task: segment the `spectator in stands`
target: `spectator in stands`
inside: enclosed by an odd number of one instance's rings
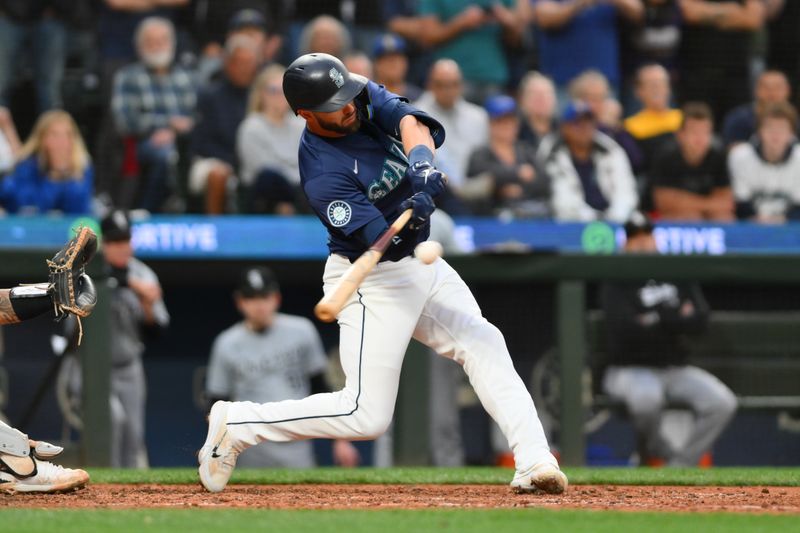
[[[442,59],[435,62],[430,69],[426,92],[414,103],[417,107],[435,117],[444,127],[448,136],[448,143],[437,151],[437,166],[446,168],[449,176],[449,185],[457,191],[464,185],[470,154],[476,149],[488,143],[488,117],[486,111],[481,107],[466,101],[463,96],[463,78],[458,64],[454,60]]]
[[[541,141],[537,153],[552,181],[552,208],[556,219],[564,221],[588,221],[602,219],[623,223],[637,207],[637,196],[635,180],[627,157],[623,149],[612,139],[598,130],[593,112],[585,102],[576,101],[568,104],[562,116],[559,131],[549,135]]]
[[[647,65],[660,64],[674,75],[677,70],[677,56],[681,38],[682,22],[680,8],[677,0],[643,0],[644,8],[643,20],[636,22],[624,19],[619,29],[621,40],[621,57],[623,88],[620,96],[628,113],[638,109],[633,100],[630,88],[636,86],[639,69]]]
[[[406,41],[397,35],[387,33],[381,35],[375,39],[372,49],[373,64],[376,84],[384,85],[390,92],[404,96],[413,102],[421,96],[422,89],[408,82],[406,78],[408,73],[409,61],[406,55],[407,47]]]
[[[326,53],[342,59],[350,52],[352,45],[352,37],[347,28],[337,19],[328,15],[320,15],[310,21],[304,28],[300,37],[299,55],[315,52]]]
[[[264,61],[269,63],[275,58],[282,45],[286,11],[285,2],[276,2],[268,0],[194,0],[192,11],[192,18],[194,22],[193,33],[200,48],[202,61],[210,61],[216,63],[219,68],[224,50],[224,43],[233,35],[245,35],[256,41]],[[227,26],[221,23],[227,20]]]
[[[789,102],[791,90],[786,74],[776,70],[767,70],[759,75],[754,91],[754,101],[743,104],[730,111],[724,118],[722,130],[723,140],[728,150],[739,143],[743,143],[749,141],[756,131],[757,115],[771,104],[782,102]]]
[[[696,466],[732,418],[737,408],[736,397],[726,385],[705,370],[688,364],[684,338],[689,335],[700,335],[706,330],[710,311],[700,287],[695,283],[675,284],[658,280],[649,280],[643,283],[605,283],[600,288],[601,306],[605,314],[607,347],[607,364],[602,381],[604,390],[609,396],[625,405],[641,443],[641,464],[680,466]],[[676,450],[661,435],[661,421],[669,402],[689,406],[694,415],[694,422],[685,444]],[[657,253],[652,224],[643,217],[629,221],[625,226],[626,237],[625,253]]]
[[[4,107],[0,107],[0,178],[10,172],[13,168],[20,154],[21,144],[13,118],[9,110]]]
[[[619,106],[611,95],[611,90],[607,77],[597,70],[589,70],[580,74],[569,83],[569,96],[574,101],[583,101],[589,106],[594,116],[599,131],[609,136],[624,149],[634,172],[638,172],[642,166],[643,160],[641,152],[634,139],[625,130],[620,120],[620,114],[617,110]]]
[[[671,143],[656,159],[652,169],[652,178],[654,207],[661,217],[672,220],[694,220],[732,221],[734,217],[734,203],[726,163],[725,151],[713,138],[713,117],[710,107],[704,103],[690,102],[682,107],[683,120],[675,136],[677,143]]]
[[[240,195],[243,210],[248,213],[274,213],[290,215],[295,213],[300,184],[297,151],[305,124],[304,120],[294,115],[283,93],[282,84],[284,67],[276,64],[268,67],[258,76],[250,92],[247,117],[239,128],[236,145],[239,159],[241,187]]]
[[[405,40],[408,47],[406,51],[409,64],[408,79],[419,86],[424,86],[429,65],[431,61],[431,50],[426,48],[422,44],[422,27],[417,7],[418,0],[383,0],[382,7],[385,24],[385,30],[397,35]]]
[[[135,42],[136,32],[142,21],[147,18],[156,16],[166,18],[172,21],[178,18],[179,11],[189,5],[190,0],[103,0],[99,2],[97,28],[99,49],[102,65],[103,79],[110,81],[118,69],[137,59],[139,52]]]
[[[364,52],[351,52],[344,57],[343,62],[349,72],[361,75],[371,79],[373,78],[373,65],[371,60]]]
[[[476,150],[471,155],[468,170],[469,181],[484,179],[490,184],[488,203],[489,214],[504,214],[519,218],[544,218],[550,216],[550,178],[537,160],[535,148],[527,142],[517,140],[520,122],[515,101],[511,96],[499,95],[487,98],[485,107],[490,119],[489,144]]]
[[[637,142],[643,156],[643,172],[647,174],[655,157],[673,138],[673,134],[679,129],[682,119],[681,111],[670,107],[671,92],[669,76],[667,71],[663,66],[656,64],[649,64],[640,68],[637,73],[635,83],[635,94],[642,107],[641,111],[631,116],[624,121],[625,129]]]
[[[0,106],[9,106],[10,89],[21,66],[33,54],[33,84],[35,88],[37,109],[39,113],[62,106],[61,86],[66,58],[68,29],[65,21],[69,18],[71,7],[69,2],[54,0],[27,1],[15,0],[0,0]]]
[[[680,67],[679,94],[681,102],[696,101],[710,102],[714,117],[723,117],[736,106],[749,101],[750,64],[753,35],[764,27],[766,16],[765,0],[678,0],[684,22],[679,55]]]
[[[189,134],[193,126],[193,116],[196,104],[196,87],[192,74],[174,63],[175,41],[174,27],[170,21],[164,18],[152,17],[141,21],[136,33],[136,45],[139,56],[139,61],[120,70],[115,77],[112,101],[112,109],[116,126],[121,135],[136,139],[137,156],[144,173],[144,193],[139,206],[152,212],[160,211],[166,198],[176,187],[175,169],[179,155],[177,141]]]
[[[766,105],[759,115],[757,136],[749,142],[737,145],[729,152],[728,163],[738,218],[754,220],[758,222],[771,224],[800,219],[800,146],[795,135],[797,128],[797,113],[793,106],[786,101]]]
[[[555,81],[562,103],[567,101],[566,90],[570,81],[586,70],[592,69],[601,72],[616,91],[620,85],[617,15],[637,23],[643,20],[644,8],[641,0],[610,0],[602,3],[591,0],[535,0],[532,13],[534,25],[541,31],[537,31],[541,71]]]
[[[519,87],[519,96],[521,115],[519,138],[536,147],[543,137],[557,129],[557,121],[556,117],[558,104],[556,96],[555,86],[550,78],[536,71],[531,71],[522,78]]]
[[[281,296],[277,280],[271,270],[263,267],[254,267],[243,272],[234,296],[237,308],[243,319],[220,333],[214,341],[207,371],[206,390],[211,405],[217,400],[266,402],[305,398],[309,394],[331,392],[324,375],[329,365],[319,335],[312,322],[303,317],[280,313]],[[254,468],[275,467],[308,468],[316,465],[311,441],[265,442],[245,451],[237,460],[237,466]],[[333,444],[334,461],[341,466],[357,466],[360,459],[358,452],[349,441],[340,439]]]
[[[777,70],[783,72],[788,76],[790,87],[797,87],[800,82],[800,34],[797,30],[800,25],[800,3],[783,0],[769,0],[767,4],[768,16],[768,26],[766,32],[768,36],[765,54],[766,69]],[[797,94],[795,94],[794,105],[798,105]]]
[[[525,22],[524,14],[527,10],[527,0],[498,0],[482,6],[472,0],[456,0],[448,2],[441,2],[434,0],[420,0],[418,4],[420,31],[418,36],[424,46],[432,48],[434,59],[450,58],[454,60],[462,71],[465,82],[464,96],[472,102],[483,102],[488,95],[504,91],[509,80],[509,68],[503,46],[504,42],[510,45],[520,44]]]
[[[221,214],[225,213],[228,191],[235,190],[236,146],[237,131],[246,114],[248,94],[261,60],[261,48],[255,40],[243,35],[235,35],[226,42],[223,70],[225,76],[199,93],[197,106],[196,123],[192,133],[191,151],[194,159],[189,175],[189,192],[196,195],[205,193],[205,210],[207,214]]]
[[[93,170],[89,156],[77,125],[69,114],[60,110],[44,112],[38,119],[30,136],[20,150],[20,162],[13,171],[0,182],[0,206],[11,213],[40,214],[57,211],[69,214],[90,214],[93,189]]]

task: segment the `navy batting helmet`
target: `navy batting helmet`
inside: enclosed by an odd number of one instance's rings
[[[286,98],[295,113],[300,109],[318,112],[332,112],[338,110],[351,101],[364,89],[368,80],[362,76],[350,73],[339,59],[328,54],[320,53],[310,53],[300,57],[290,64],[283,76],[283,90]]]

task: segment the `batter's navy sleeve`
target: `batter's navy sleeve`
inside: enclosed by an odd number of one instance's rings
[[[408,115],[412,115],[429,128],[435,147],[440,147],[445,139],[445,131],[442,125],[430,115],[408,103],[407,99],[388,91],[384,87],[369,80],[367,90],[369,97],[371,120],[386,133],[400,139],[399,125],[402,118]]]

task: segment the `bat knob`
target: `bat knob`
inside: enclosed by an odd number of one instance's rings
[[[317,304],[314,309],[315,316],[321,321],[324,322],[329,323],[334,321],[336,317],[335,313],[328,302],[321,301]]]

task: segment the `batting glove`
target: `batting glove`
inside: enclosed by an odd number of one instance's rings
[[[415,193],[424,192],[428,194],[432,197],[436,197],[444,191],[446,183],[446,177],[444,173],[437,169],[429,161],[418,161],[408,167],[405,174],[407,178],[411,181],[412,189]]]
[[[424,226],[428,221],[431,215],[436,208],[431,195],[423,191],[415,194],[409,198],[402,202],[400,206],[401,210],[412,209],[413,211],[409,226],[410,229],[415,230]]]

